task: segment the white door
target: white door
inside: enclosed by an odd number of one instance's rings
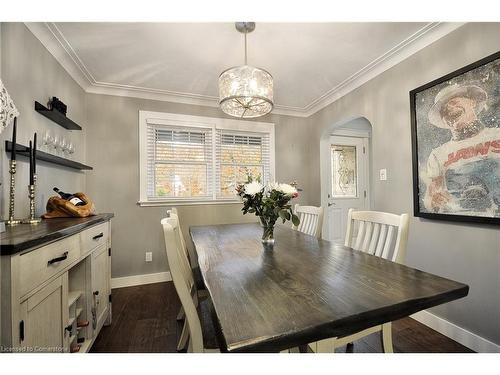
[[[340,136],[331,136],[328,156],[329,162],[328,194],[326,215],[327,229],[327,239],[336,243],[344,243],[347,224],[347,216],[349,208],[362,209],[369,209],[369,198],[368,183],[369,181],[368,138]]]

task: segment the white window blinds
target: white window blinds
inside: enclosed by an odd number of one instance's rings
[[[270,138],[269,133],[257,133],[238,131],[224,130],[218,129],[216,137],[216,183],[217,199],[235,198],[236,194],[235,190],[237,185],[246,182],[250,176],[253,180],[258,179],[263,183],[268,183],[270,176]]]
[[[212,128],[201,128],[179,127],[167,125],[148,124],[147,150],[148,168],[148,199],[161,199],[165,198],[184,199],[211,199],[213,195],[213,163]]]
[[[249,176],[264,183],[270,182],[274,173],[274,124],[154,112],[139,111],[140,135],[140,205],[154,205],[169,204],[176,202],[194,203],[198,202],[239,201],[235,189],[238,184],[246,182]]]

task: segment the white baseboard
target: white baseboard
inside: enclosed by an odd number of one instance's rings
[[[429,312],[424,310],[412,315],[410,317],[461,344],[479,353],[500,353],[500,346],[488,340],[450,322]]]
[[[112,278],[111,281],[111,288],[113,289],[140,285],[156,283],[169,281],[173,280],[169,271],[165,272],[155,273],[149,274],[137,275],[124,277]]]

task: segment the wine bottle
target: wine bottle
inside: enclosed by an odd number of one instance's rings
[[[80,206],[85,205],[85,204],[86,203],[76,196],[72,194],[70,194],[63,192],[56,187],[54,187],[53,190],[58,193],[61,197],[62,198],[68,201],[74,205],[76,206]]]
[[[83,321],[78,321],[77,323],[77,327],[79,328],[83,327],[87,327],[89,325],[89,321],[87,320]]]

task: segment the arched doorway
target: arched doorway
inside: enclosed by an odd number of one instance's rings
[[[370,122],[365,117],[357,116],[333,124],[326,129],[321,136],[320,145],[321,191],[321,204],[325,211],[325,217],[323,227],[323,238],[338,243],[343,243],[347,224],[347,213],[350,208],[369,210],[372,204],[371,193],[371,143],[372,127]]]

